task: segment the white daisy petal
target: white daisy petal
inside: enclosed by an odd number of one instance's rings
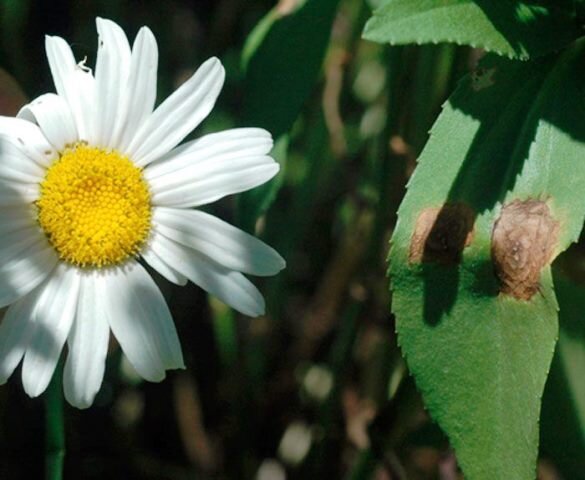
[[[150,381],[161,381],[165,376],[165,370],[170,369],[184,368],[182,353],[175,327],[171,315],[161,292],[143,267],[134,261],[108,273],[104,285],[107,305],[110,310],[107,316],[113,333],[131,364],[142,377]]]
[[[23,254],[16,256],[9,261],[0,265],[0,307],[6,306],[30,292],[46,278],[58,262],[58,258],[52,247],[48,246],[46,240],[43,240],[30,246],[28,250]]]
[[[45,44],[46,52],[50,68],[57,93],[62,97],[67,98],[66,84],[66,80],[77,67],[74,56],[71,49],[67,43],[63,38],[55,36],[45,36]]]
[[[63,151],[66,146],[75,144],[79,139],[74,119],[67,102],[61,97],[55,94],[50,93],[42,95],[22,108],[16,117],[18,117],[38,124],[47,139],[57,151]]]
[[[22,206],[26,204],[30,204],[37,200],[39,196],[39,188],[38,184],[30,183],[24,183],[9,181],[0,178],[0,207],[13,206]]]
[[[138,131],[129,146],[126,152],[138,166],[145,166],[169,151],[188,135],[210,112],[223,85],[225,75],[225,71],[218,58],[211,58],[204,63],[189,80],[188,80],[170,96],[151,114]]]
[[[48,280],[36,304],[33,315],[34,329],[24,357],[22,369],[22,381],[25,392],[31,397],[35,397],[44,392],[50,381],[60,356],[64,344],[69,334],[76,312],[80,280],[80,276],[76,269],[60,264]]]
[[[23,119],[0,116],[0,136],[3,142],[7,141],[17,145],[26,156],[42,167],[46,167],[57,157],[57,153],[53,147],[47,140],[38,126],[31,122]]]
[[[264,314],[265,306],[263,297],[253,284],[240,273],[229,270],[213,262],[194,250],[184,247],[160,234],[152,244],[151,249],[178,271],[205,290],[219,298],[223,302],[244,314],[255,317]]]
[[[145,168],[145,178],[151,182],[159,178],[195,165],[223,163],[229,163],[239,158],[264,156],[270,152],[273,146],[272,136],[266,130],[258,128],[239,128],[206,135],[200,138],[186,143],[176,148]]]
[[[170,266],[149,247],[146,247],[141,253],[141,255],[148,264],[169,281],[175,284],[182,286],[186,285],[188,279]],[[152,236],[153,238],[157,236],[156,232],[153,232]]]
[[[68,354],[64,369],[63,381],[65,397],[70,404],[78,408],[88,408],[92,403],[103,381],[110,329],[107,317],[108,311],[105,305],[107,299],[103,294],[105,277],[94,270],[82,274],[76,314],[68,339]]]
[[[271,150],[273,143],[271,135],[266,130],[255,128],[241,128],[208,135],[179,147],[145,168],[145,178],[149,181],[153,194],[153,204],[183,208],[210,203],[226,195],[241,192],[266,182],[279,171],[279,166],[267,153]]]
[[[157,81],[158,49],[155,37],[149,28],[143,26],[138,33],[132,49],[130,70],[127,89],[123,100],[126,104],[126,117],[120,116],[116,123],[113,143],[121,151],[125,152],[139,128],[152,112],[154,108],[156,97]]]
[[[177,242],[200,252],[225,268],[253,275],[265,276],[276,274],[285,267],[285,263],[281,256],[273,249],[256,238],[209,214],[195,210],[186,210],[156,207],[153,213],[153,222],[160,233]]]
[[[96,21],[99,38],[97,58],[95,72],[95,83],[96,103],[99,107],[96,112],[95,139],[98,146],[108,149],[116,146],[113,142],[114,132],[117,120],[126,116],[123,110],[125,106],[123,100],[129,75],[131,52],[127,37],[121,28],[113,22],[98,17]]]
[[[36,219],[36,210],[34,206],[25,204],[25,205],[6,207],[0,207],[0,238],[7,233],[26,228],[37,226]]]
[[[39,288],[15,302],[7,311],[0,325],[0,384],[4,384],[11,375],[23,357],[30,340],[34,327],[32,315],[42,288]]]
[[[5,233],[0,238],[0,265],[4,265],[15,257],[28,255],[31,249],[37,250],[47,246],[45,238],[35,225],[22,228]]]
[[[151,183],[153,192],[152,201],[153,205],[180,208],[196,207],[214,202],[225,196],[242,192],[260,185],[268,181],[278,173],[280,167],[270,156],[239,158],[227,164],[216,164],[194,165],[164,177],[160,177]]]
[[[71,110],[74,116],[78,131],[79,139],[93,145],[97,145],[96,130],[97,112],[99,108],[95,102],[95,80],[91,73],[85,71],[78,67],[67,79],[66,83],[69,94],[67,99]]]
[[[95,132],[95,120],[97,107],[95,103],[95,80],[90,72],[86,71],[82,65],[76,64],[73,54],[68,44],[61,37],[46,36],[45,42],[47,55],[54,83],[58,94],[65,99],[69,106],[76,123],[79,139],[94,143],[96,139]]]
[[[12,181],[26,183],[39,183],[43,178],[45,174],[45,169],[25,154],[21,145],[17,144],[12,137],[0,136],[0,181]]]

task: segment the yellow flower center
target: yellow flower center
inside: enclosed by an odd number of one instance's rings
[[[53,246],[64,261],[82,267],[105,267],[121,263],[130,257],[137,255],[147,239],[150,231],[151,214],[150,193],[141,171],[126,157],[115,151],[108,151],[79,144],[64,151],[56,162],[48,168],[46,175],[40,186],[40,197],[37,202],[39,223]]]

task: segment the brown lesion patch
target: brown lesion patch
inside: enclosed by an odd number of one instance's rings
[[[558,237],[559,227],[559,222],[554,219],[547,204],[541,200],[530,199],[524,201],[516,200],[504,206],[500,215],[494,225],[492,236],[491,254],[496,274],[500,282],[500,292],[518,299],[528,300],[539,290],[540,274],[543,267],[549,264],[552,260]]]
[[[473,226],[475,218],[475,212],[465,204],[458,202],[456,203],[448,203],[440,207],[433,207],[423,210],[417,219],[410,244],[409,261],[413,263],[423,262],[428,263],[436,263],[446,265],[454,265],[461,262],[461,256],[464,248],[470,245],[473,238]]]

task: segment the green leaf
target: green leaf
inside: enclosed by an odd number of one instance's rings
[[[563,477],[572,480],[585,480],[585,377],[582,372],[585,365],[585,290],[582,285],[577,285],[555,273],[555,282],[560,308],[560,334],[556,352],[544,394],[541,418],[541,450],[543,457],[551,460],[559,469]]]
[[[245,82],[242,120],[245,125],[266,128],[286,148],[287,140],[281,138],[288,133],[299,114],[304,103],[314,87],[320,73],[339,0],[307,0],[293,12],[285,14],[277,7],[266,16],[249,36],[243,52],[243,64],[245,71]],[[249,192],[239,196],[239,223],[244,229],[252,230],[258,215],[267,209],[278,190],[280,180],[276,179],[258,192]]]
[[[512,58],[523,59],[542,55],[563,48],[581,35],[575,16],[574,7],[571,1],[505,0],[390,0],[376,11],[366,25],[363,38],[382,43],[389,43],[395,45],[413,43],[421,44],[428,43],[448,42],[482,48],[488,51]]]
[[[302,6],[292,13],[283,16],[277,9],[272,11],[268,15],[251,34],[244,49],[245,84],[244,99],[244,120],[250,125],[258,126],[268,129],[276,139],[289,131],[298,115],[305,101],[312,90],[319,75],[331,32],[332,24],[339,0],[306,0]]]
[[[450,438],[467,479],[471,480],[501,478],[534,479],[537,450],[540,403],[558,332],[557,309],[549,262],[579,236],[585,213],[581,195],[585,182],[585,119],[582,44],[561,56],[523,63],[488,55],[477,71],[465,78],[446,104],[431,133],[401,207],[390,254],[390,271],[399,342],[430,412]]]

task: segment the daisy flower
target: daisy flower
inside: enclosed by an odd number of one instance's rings
[[[254,237],[210,215],[194,208],[257,186],[274,177],[280,166],[268,155],[273,145],[269,132],[255,128],[234,129],[208,135],[177,146],[210,112],[223,85],[225,73],[219,59],[211,58],[155,110],[158,52],[155,37],[146,26],[140,30],[131,49],[124,31],[112,21],[97,18],[99,41],[95,75],[82,63],[77,63],[68,44],[62,38],[46,36],[46,52],[57,93],[44,94],[21,109],[16,118],[0,117],[0,306],[10,305],[0,326],[0,383],[5,383],[21,361],[23,388],[31,398],[40,395],[48,386],[66,341],[68,346],[63,378],[65,396],[71,404],[82,409],[90,406],[102,383],[110,329],[136,371],[147,381],[161,381],[169,369],[184,368],[180,343],[168,308],[158,287],[142,265],[140,258],[174,284],[183,285],[189,280],[249,317],[264,314],[264,299],[244,274],[263,276],[275,274],[286,265],[277,252]]]

